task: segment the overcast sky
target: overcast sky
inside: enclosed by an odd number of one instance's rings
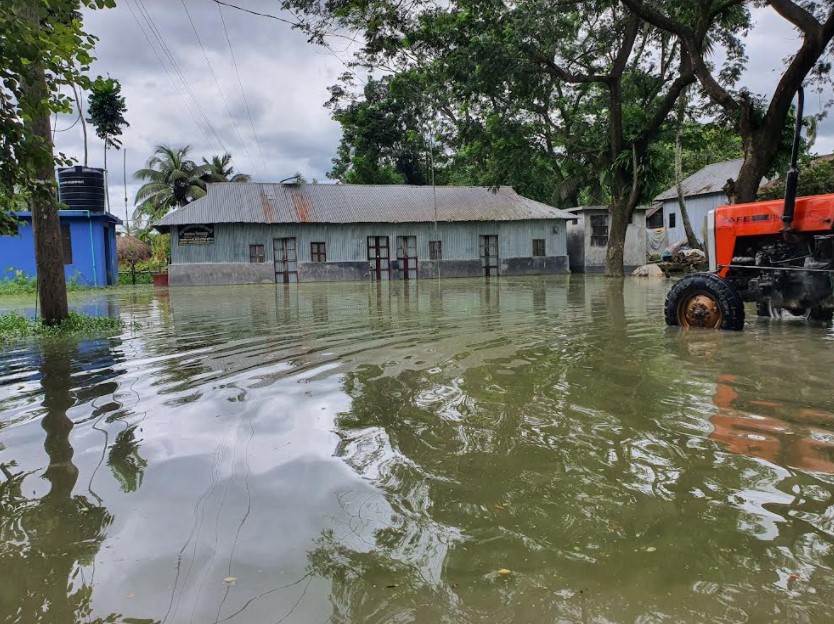
[[[329,96],[327,89],[345,69],[343,61],[321,48],[307,43],[305,37],[284,23],[223,7],[222,11],[240,77],[239,84],[217,3],[210,0],[184,0],[206,53],[201,48],[181,0],[118,0],[117,8],[86,13],[86,29],[99,38],[92,73],[114,77],[122,82],[130,125],[122,138],[127,151],[128,201],[131,208],[138,184],[130,175],[144,164],[156,144],[191,145],[194,159],[230,151],[237,170],[252,174],[255,181],[279,181],[297,172],[324,182],[340,138],[340,129],[323,105]],[[772,9],[757,10],[755,28],[748,39],[749,70],[744,82],[753,92],[770,93],[786,56],[798,46],[795,34]],[[58,119],[57,149],[80,159],[84,156],[80,125],[63,132],[74,120],[70,117]],[[112,212],[123,216],[122,153],[108,152]],[[821,125],[816,151],[823,153],[834,151],[834,120],[828,119]],[[238,6],[279,15],[276,0],[235,0]],[[90,128],[90,166],[103,166],[103,147]],[[828,92],[809,96],[809,112],[816,112],[832,95]],[[177,69],[170,64],[169,55],[176,61]]]

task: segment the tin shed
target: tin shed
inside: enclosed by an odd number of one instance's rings
[[[516,194],[511,188],[451,187],[221,183],[210,185],[206,196],[158,221],[155,228],[173,233],[169,283],[173,285],[403,279],[568,273],[566,222],[572,215]]]

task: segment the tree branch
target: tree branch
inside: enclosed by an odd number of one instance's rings
[[[768,4],[780,15],[785,19],[793,24],[802,31],[806,35],[817,36],[821,26],[814,16],[814,15],[790,0],[768,0]]]

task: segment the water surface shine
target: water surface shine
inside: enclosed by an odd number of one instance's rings
[[[116,338],[6,345],[0,362],[0,617],[9,622],[240,623],[314,622],[563,622],[764,621],[821,622],[834,620],[834,334],[828,327],[750,320],[744,334],[667,331],[660,316],[667,282],[577,278],[461,280],[404,284],[316,284],[110,293],[76,300],[75,305],[120,314],[129,328]]]

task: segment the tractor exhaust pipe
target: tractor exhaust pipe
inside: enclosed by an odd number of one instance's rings
[[[796,118],[795,131],[793,140],[790,169],[787,175],[784,205],[784,210],[782,218],[783,224],[783,232],[787,233],[791,231],[794,218],[799,175],[798,163],[804,107],[804,89],[800,86],[797,93],[798,99],[796,113]]]

